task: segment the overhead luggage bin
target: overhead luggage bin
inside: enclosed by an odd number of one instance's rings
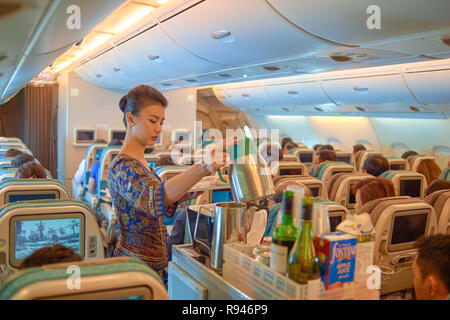
[[[221,102],[226,105],[237,109],[241,108],[270,107],[279,106],[270,96],[268,96],[262,85],[261,86],[247,87],[237,88],[221,87],[218,92],[217,88],[213,88],[213,90],[216,95]]]
[[[313,0],[296,1],[288,0],[267,0],[283,17],[304,30],[324,39],[350,45],[359,45],[397,38],[401,38],[420,33],[428,33],[435,30],[446,29],[450,28],[450,21],[447,16],[450,11],[450,2],[445,0],[439,0],[428,3],[421,0],[404,0],[376,2],[368,0],[360,1],[344,0],[340,1],[330,0],[317,1]],[[370,5],[378,5],[381,25],[379,29],[369,29],[371,18],[376,13]],[[324,11],[332,13],[325,17]],[[316,19],[323,16],[323,19]]]
[[[333,45],[306,34],[280,16],[263,0],[230,0],[226,1],[220,0],[207,0],[197,4],[169,19],[159,18],[160,25],[170,38],[182,47],[196,55],[215,63],[234,66],[263,63],[275,60],[279,60],[296,57],[327,48]],[[181,26],[190,26],[185,29]],[[318,24],[322,22],[315,20]]]

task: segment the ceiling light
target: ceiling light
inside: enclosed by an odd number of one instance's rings
[[[113,30],[114,33],[119,33],[131,26],[154,10],[154,8],[150,6],[139,6],[139,7],[133,4],[135,6],[132,8],[130,8],[129,12],[126,12],[121,14],[122,20]],[[125,18],[123,18],[124,16],[125,14]]]
[[[96,48],[105,42],[112,37],[112,34],[106,33],[97,33],[97,34],[87,45],[87,50],[90,51],[94,50]]]

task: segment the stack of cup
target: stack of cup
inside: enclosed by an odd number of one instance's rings
[[[296,227],[299,228],[302,217],[301,215],[303,210],[302,209],[304,194],[305,192],[303,188],[297,185],[289,185],[286,190],[292,191],[293,193],[293,211],[294,213],[293,218],[293,222]]]
[[[330,223],[328,211],[328,207],[326,205],[320,204],[314,204],[313,207],[313,220],[312,222],[313,232],[315,236],[319,236],[330,232]]]

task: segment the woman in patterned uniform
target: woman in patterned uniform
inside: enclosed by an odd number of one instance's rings
[[[201,179],[222,167],[226,164],[226,155],[222,150],[228,145],[225,141],[210,150],[210,162],[203,164],[195,164],[184,172],[163,183],[158,176],[149,166],[143,157],[146,146],[153,146],[161,133],[167,101],[160,92],[149,86],[142,85],[133,89],[120,100],[120,108],[124,114],[123,120],[127,130],[121,153],[117,155],[110,165],[108,176],[108,183],[119,224],[120,232],[120,237],[113,255],[118,256],[131,256],[139,258],[162,276],[168,262],[168,255],[166,241],[166,229],[164,223],[164,216],[172,217],[178,204],[197,197],[200,193],[191,193],[187,191]]]

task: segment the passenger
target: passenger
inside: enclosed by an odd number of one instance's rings
[[[83,260],[79,254],[75,253],[72,248],[66,247],[60,244],[57,244],[52,246],[42,248],[37,250],[25,259],[24,259],[19,267],[19,271],[20,270],[33,267],[39,267],[43,265],[60,263],[67,262],[78,262]]]
[[[98,176],[100,172],[100,161],[95,161],[92,166],[91,168],[90,175],[87,188],[89,192],[93,193],[96,191],[97,187]],[[108,147],[115,146],[121,146],[123,141],[118,139],[114,139],[109,142]]]
[[[417,155],[419,154],[415,151],[410,150],[405,152],[404,152],[401,157],[401,158],[406,159],[410,156]]]
[[[36,159],[31,155],[24,153],[21,154],[17,155],[11,160],[11,168],[19,168],[22,164],[33,161]]]
[[[436,191],[448,189],[450,189],[450,181],[441,179],[439,179],[434,181],[428,186],[428,187],[425,193],[426,197],[427,196]]]
[[[297,147],[296,144],[290,142],[286,144],[282,150],[282,154],[289,154],[290,150]]]
[[[28,162],[20,166],[17,170],[15,175],[15,179],[48,179],[47,174],[44,168],[36,162],[32,161],[33,162]]]
[[[424,175],[427,182],[427,185],[429,185],[434,181],[438,179],[441,173],[441,170],[438,164],[432,159],[425,159],[421,161],[417,167],[417,172]]]
[[[327,145],[323,145],[319,148],[319,152],[322,150],[327,150],[334,151],[334,147],[332,145],[328,144]]]
[[[155,168],[158,167],[162,166],[166,166],[175,165],[175,164],[170,157],[162,157],[156,161],[155,164]]]
[[[5,154],[4,157],[7,158],[12,158],[18,155],[23,154],[23,152],[17,149],[11,148],[13,149],[8,149]]]
[[[360,151],[365,151],[367,150],[365,146],[361,144],[357,144],[353,146],[353,156],[356,156],[356,152],[357,153]]]
[[[287,137],[286,137],[284,138],[283,138],[281,143],[281,147],[284,151],[284,147],[287,146],[285,145],[289,143],[294,144],[293,140],[291,138]]]
[[[264,159],[266,162],[268,166],[270,166],[272,162],[282,161],[283,157],[283,153],[282,151],[277,145],[273,144],[270,144],[266,145],[265,150],[262,150],[261,155]],[[288,143],[287,146],[289,145]]]
[[[131,256],[141,259],[164,279],[166,274],[165,270],[168,265],[168,255],[166,237],[166,230],[163,217],[172,217],[177,209],[178,204],[196,198],[199,194],[187,192],[202,179],[226,165],[227,155],[223,150],[233,145],[234,141],[221,141],[211,145],[206,148],[204,164],[195,164],[176,176],[164,182],[150,168],[144,157],[144,151],[147,146],[153,146],[161,134],[165,116],[166,98],[157,90],[149,86],[142,85],[133,89],[121,99],[119,105],[123,114],[123,120],[127,129],[123,146],[120,154],[116,156],[110,165],[108,176],[108,185],[116,214],[120,231],[120,236],[116,247],[112,256]]]
[[[313,146],[313,150],[316,152],[318,152],[318,150],[324,145],[321,144],[317,144]]]
[[[412,266],[414,277],[414,288],[417,300],[450,300],[450,235],[446,234],[438,234],[426,237],[422,236],[415,242],[415,246],[419,251],[414,261]]]
[[[313,172],[319,164],[326,161],[336,161],[337,159],[336,153],[334,151],[326,149],[320,149],[320,151],[316,154],[314,166],[313,164]]]
[[[74,180],[79,184],[83,184],[84,176],[85,165],[86,159],[84,158],[80,163],[77,171],[74,176]],[[100,144],[100,143],[104,144],[108,143],[104,140],[102,139],[98,139],[94,141],[94,144]]]
[[[367,158],[364,163],[363,168],[363,173],[371,174],[372,175],[376,177],[380,176],[382,173],[389,170],[389,162],[385,157],[378,155],[372,155]]]
[[[355,210],[358,211],[364,204],[368,202],[379,198],[390,197],[394,197],[396,196],[393,184],[390,180],[380,177],[375,178],[369,178],[364,180],[360,180],[358,183],[353,186],[352,191],[355,196]]]

